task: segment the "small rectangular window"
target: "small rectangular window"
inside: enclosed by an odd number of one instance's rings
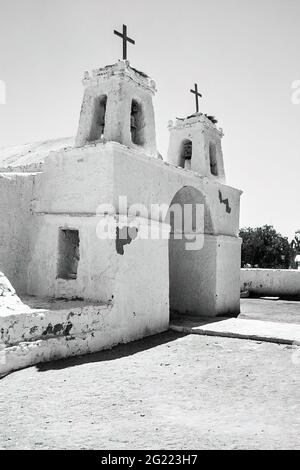
[[[58,269],[58,273],[57,277],[63,279],[69,280],[77,278],[77,273],[79,258],[79,230],[60,229],[59,234],[59,246]]]

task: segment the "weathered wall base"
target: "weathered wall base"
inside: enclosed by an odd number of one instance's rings
[[[168,328],[168,319],[164,318],[160,321],[152,321],[141,315],[120,319],[117,309],[113,304],[94,305],[79,301],[75,302],[54,301],[50,310],[36,309],[29,313],[21,313],[0,318],[1,337],[0,342],[0,377],[19,369],[43,362],[97,352],[104,349],[108,349],[117,344],[136,340],[146,336],[164,331]]]

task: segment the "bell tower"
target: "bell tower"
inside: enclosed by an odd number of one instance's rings
[[[131,67],[128,60],[119,60],[116,64],[93,70],[91,76],[87,71],[82,82],[85,88],[76,142],[76,146],[80,147],[95,142],[104,141],[114,141],[134,149],[141,149],[150,156],[157,157],[154,111],[152,99],[156,91],[156,83],[145,74]]]
[[[212,119],[201,113],[197,113],[182,119],[177,118],[175,122],[170,121],[168,127],[170,132],[170,136],[167,160],[178,166],[198,173],[202,176],[225,183],[225,176],[221,140],[223,136],[222,130],[217,128]]]

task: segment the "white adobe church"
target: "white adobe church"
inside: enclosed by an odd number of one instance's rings
[[[18,332],[10,330],[17,315],[0,316],[2,331],[2,348],[9,349],[22,343],[25,355],[31,354],[30,359],[22,361],[23,366],[44,360],[95,351],[166,330],[169,324],[170,310],[180,315],[219,316],[239,314],[240,266],[239,212],[241,191],[226,185],[221,142],[222,132],[211,119],[200,113],[169,123],[170,138],[168,154],[163,160],[157,150],[152,99],[156,89],[154,81],[131,66],[126,59],[84,75],[84,95],[76,141],[56,141],[46,144],[30,145],[23,148],[4,149],[0,151],[0,269],[14,287],[18,295],[25,299],[64,299],[64,310],[31,309],[20,312],[20,324]],[[186,249],[186,237],[175,238],[171,224],[161,220],[150,209],[152,204],[165,204],[169,207],[176,203],[182,207],[186,204],[201,204],[204,208],[204,222],[201,232],[204,244],[198,249]],[[134,204],[142,204],[148,209],[148,215],[129,216],[130,226],[135,228],[135,235],[124,240],[119,237],[124,227],[120,221]],[[162,233],[171,232],[170,236],[143,239],[137,235],[150,225],[158,227]],[[116,236],[108,238],[99,237],[99,224],[105,224]],[[127,206],[119,205],[120,197],[126,196]],[[17,368],[13,358],[8,368]],[[84,303],[79,314],[76,308]],[[40,351],[34,356],[34,346]],[[105,204],[110,209],[101,211]]]

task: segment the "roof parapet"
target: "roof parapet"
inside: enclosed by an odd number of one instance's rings
[[[153,94],[157,91],[155,81],[153,80],[144,73],[130,66],[129,60],[119,60],[118,62],[112,65],[108,65],[102,68],[94,69],[91,73],[87,72],[84,73],[83,84],[85,87],[90,86],[97,86],[101,82],[115,76],[122,77],[126,79],[132,80],[139,85],[147,89]]]

